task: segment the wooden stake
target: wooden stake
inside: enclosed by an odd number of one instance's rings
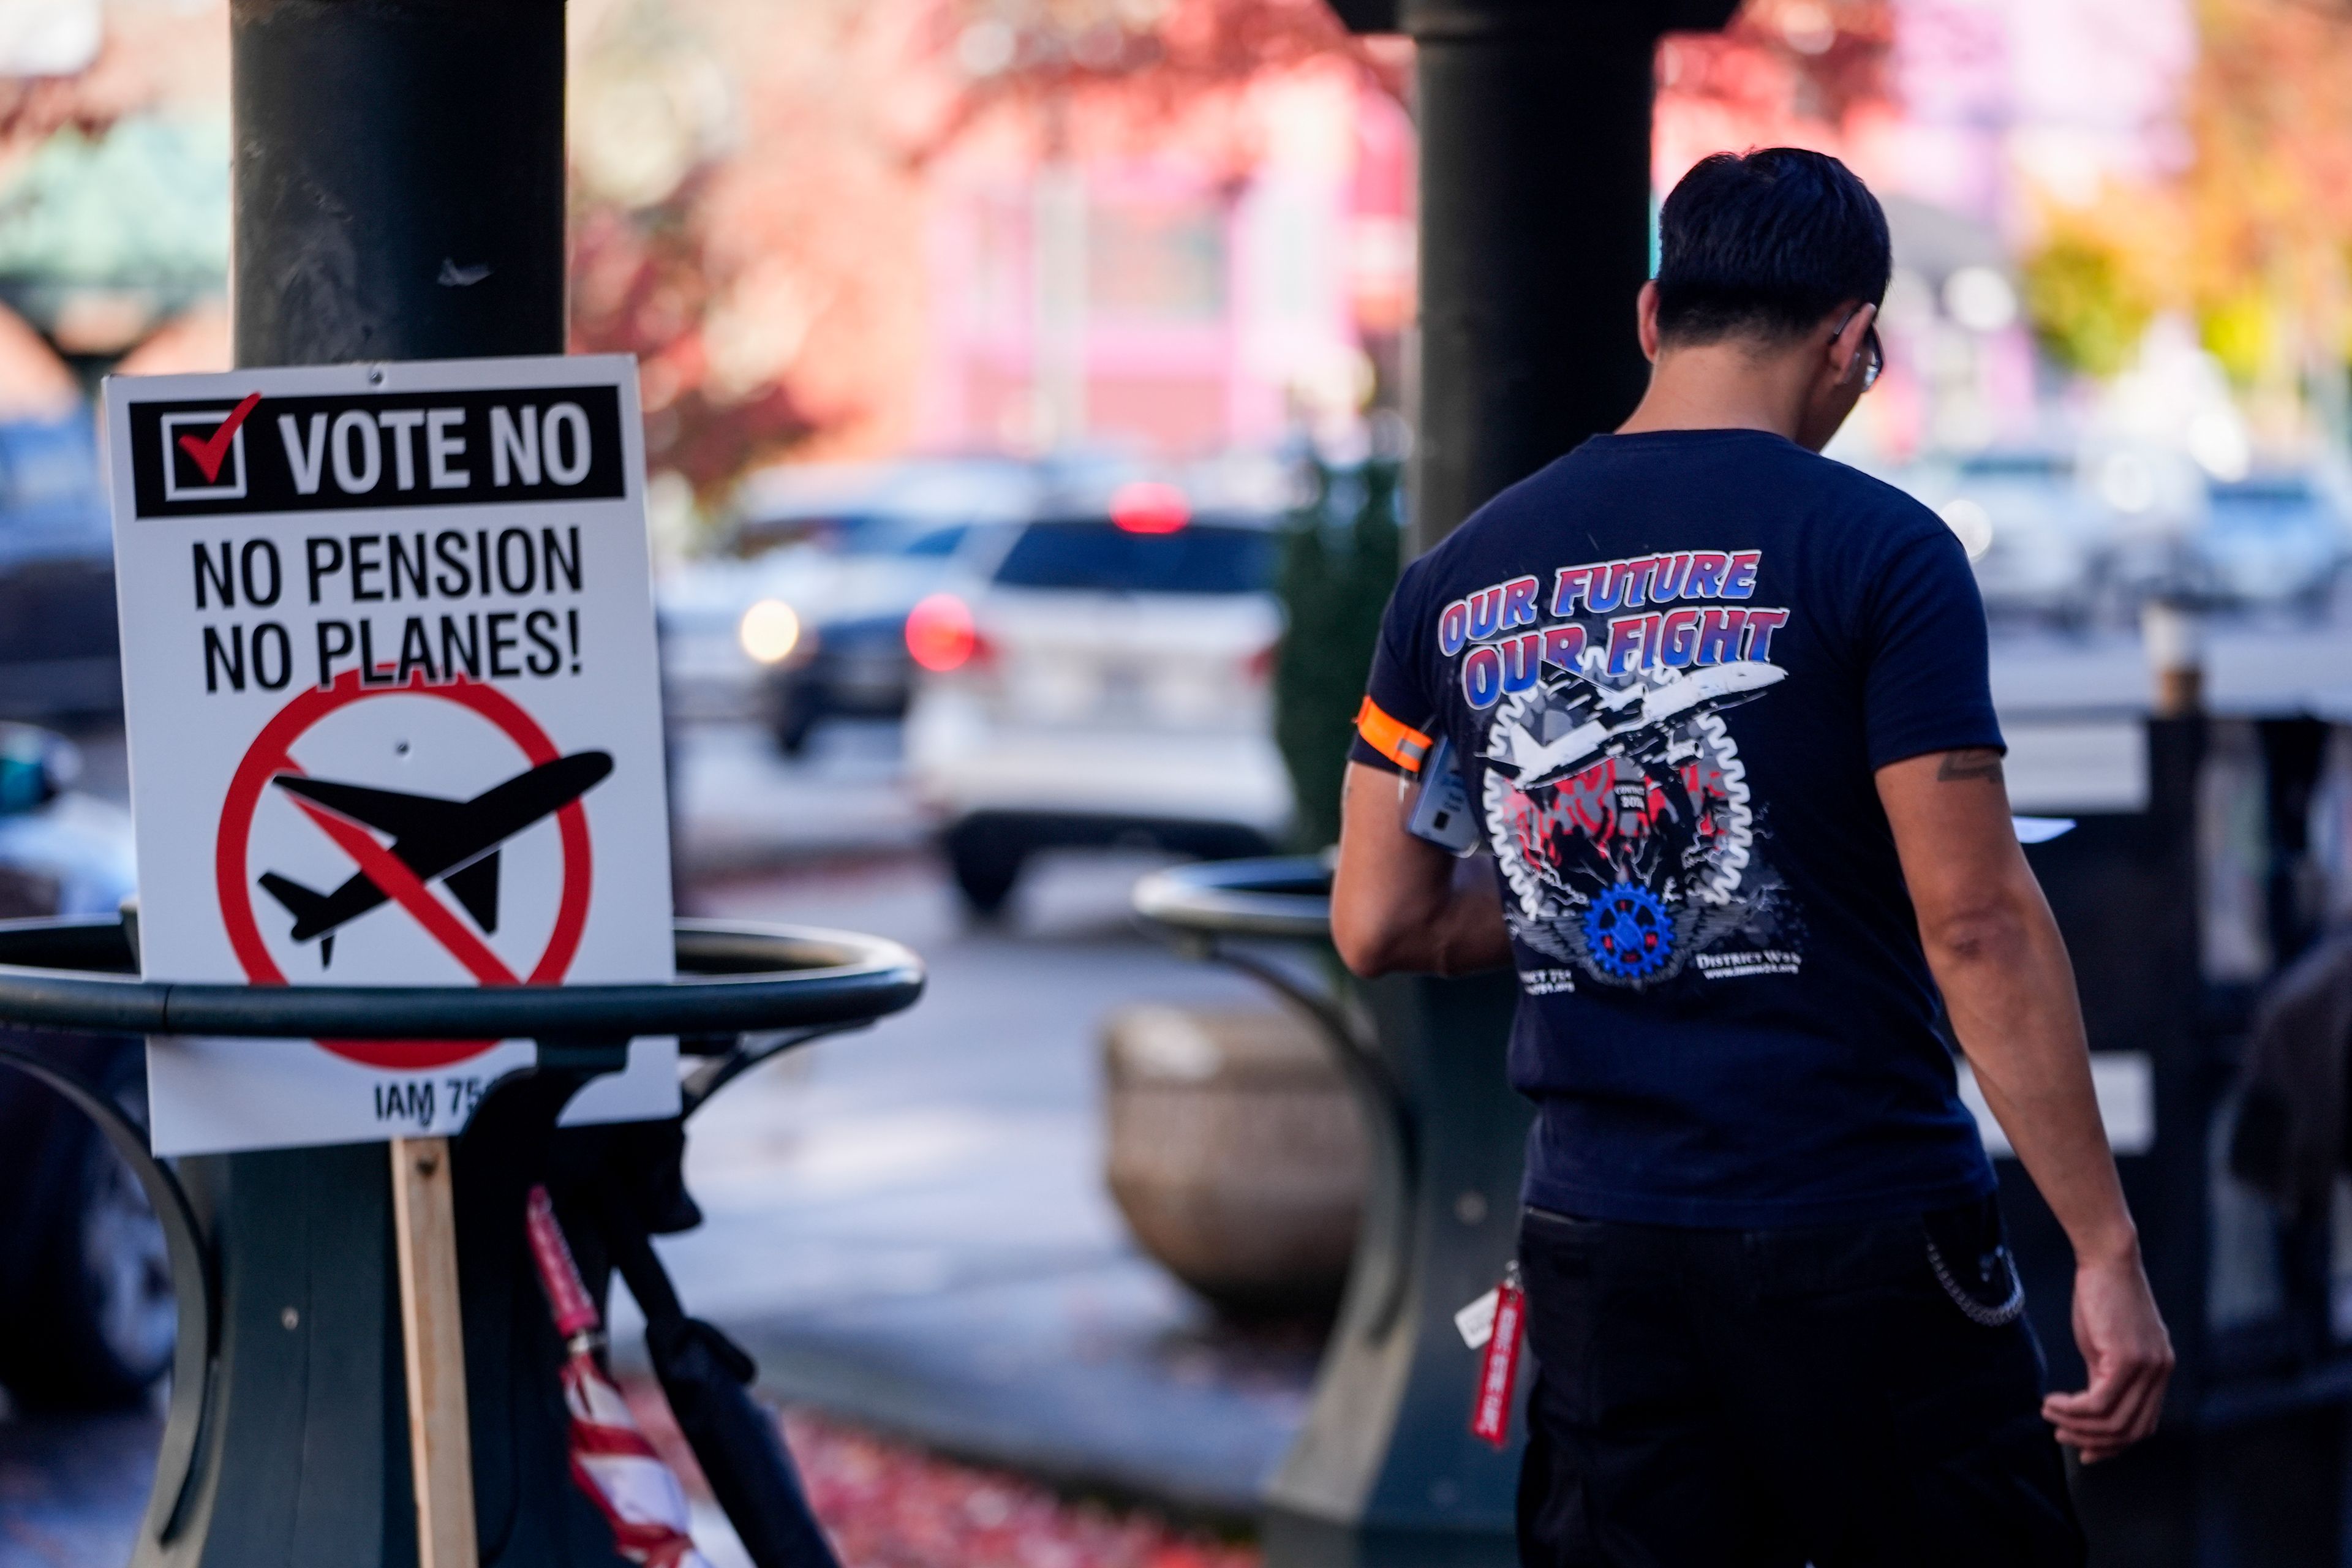
[[[445,1136],[392,1140],[391,1152],[402,1320],[420,1568],[478,1568],[449,1143]]]

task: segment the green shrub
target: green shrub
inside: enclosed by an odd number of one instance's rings
[[[1379,458],[1356,467],[1336,468],[1317,463],[1313,497],[1292,515],[1284,533],[1277,589],[1288,620],[1275,671],[1275,731],[1298,801],[1292,834],[1298,848],[1317,851],[1337,840],[1339,823],[1339,795],[1355,714],[1363,692],[1383,611],[1400,569],[1402,505],[1400,464]]]

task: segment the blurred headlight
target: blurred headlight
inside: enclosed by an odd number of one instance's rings
[[[773,598],[758,601],[745,612],[739,625],[739,641],[746,655],[762,664],[775,664],[789,656],[802,640],[802,621],[790,605]]]
[[[1949,500],[1941,510],[1941,517],[1962,544],[1969,560],[1981,559],[1992,543],[1995,531],[1991,517],[1984,506],[1972,499],[1961,497]]]

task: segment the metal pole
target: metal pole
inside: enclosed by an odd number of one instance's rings
[[[1633,299],[1650,269],[1652,61],[1663,31],[1721,26],[1736,7],[1733,0],[1630,0],[1570,6],[1549,0],[1403,0],[1397,20],[1416,39],[1417,106],[1421,140],[1421,331],[1412,544],[1415,553],[1433,545],[1489,497],[1629,415],[1647,382],[1633,324]]]
[[[566,342],[564,278],[564,12],[558,0],[237,0],[232,5],[236,352],[241,365],[562,353]]]
[[[234,343],[240,365],[561,353],[565,346],[563,138],[564,15],[562,0],[232,0]],[[211,1400],[188,1500],[164,1537],[142,1539],[137,1563],[297,1568],[318,1563],[402,1568],[417,1561],[393,1252],[391,1189],[383,1150],[367,1145],[189,1159],[183,1169],[220,1256],[222,1332]]]

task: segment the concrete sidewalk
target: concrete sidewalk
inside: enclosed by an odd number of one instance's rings
[[[768,1391],[950,1452],[1197,1511],[1244,1518],[1300,1424],[1320,1343],[1311,1326],[1243,1331],[1225,1325],[1133,1247],[1103,1188],[1097,1032],[1104,1015],[1133,1001],[1272,1005],[1248,981],[1180,959],[1133,929],[1127,890],[1150,861],[1095,856],[1046,862],[1006,930],[967,930],[937,871],[919,860],[730,883],[698,901],[698,912],[840,925],[906,940],[930,965],[931,989],[914,1010],[868,1031],[821,1042],[730,1089],[693,1124],[687,1173],[707,1224],[661,1245],[690,1310],[722,1325],[757,1355]],[[634,1311],[616,1307],[616,1355],[639,1355]]]

